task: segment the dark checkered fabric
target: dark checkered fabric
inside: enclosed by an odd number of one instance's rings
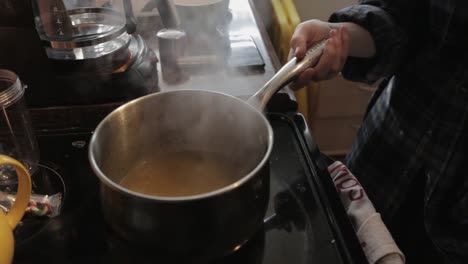
[[[346,160],[346,164],[359,180],[385,221],[390,221],[411,189],[411,184],[419,172],[424,171],[424,221],[426,232],[447,263],[468,263],[468,51],[468,0],[370,0],[335,12],[329,19],[334,22],[354,22],[367,29],[374,37],[377,53],[373,59],[348,58],[342,73],[344,77],[350,80],[372,83],[379,79],[383,80],[370,102],[361,128],[351,151]]]

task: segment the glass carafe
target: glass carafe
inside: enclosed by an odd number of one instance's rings
[[[32,0],[36,29],[43,43],[49,58],[60,60],[78,60],[98,58],[112,53],[126,47],[130,41],[130,37],[127,31],[126,12],[130,12],[133,10],[126,10],[129,1],[123,0]]]

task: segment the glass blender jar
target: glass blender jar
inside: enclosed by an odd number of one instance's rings
[[[130,8],[127,0],[110,0],[106,1],[100,0],[33,0],[32,3],[36,28],[47,54],[50,59],[61,60],[78,60],[93,59],[114,53],[122,49],[126,49],[130,41],[130,36],[127,31],[127,21],[126,14],[133,11],[125,8]]]
[[[25,87],[15,73],[4,69],[0,69],[0,107],[1,111],[0,118],[0,153],[16,159],[21,162],[32,176],[36,172],[39,161],[39,149],[38,145],[31,122],[30,116],[24,98]],[[0,166],[0,191],[14,191],[17,185],[17,175],[14,167],[10,166]]]

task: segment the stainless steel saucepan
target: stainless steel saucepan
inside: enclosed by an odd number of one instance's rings
[[[309,50],[305,58],[301,60],[294,58],[281,68],[273,78],[257,93],[247,101],[225,94],[203,90],[181,90],[151,94],[126,103],[108,115],[97,127],[91,139],[89,149],[89,160],[92,168],[100,181],[100,196],[103,213],[107,222],[115,232],[143,248],[148,248],[157,256],[165,256],[182,260],[190,259],[190,263],[201,262],[228,254],[237,249],[261,228],[269,199],[269,170],[268,161],[273,145],[273,135],[272,128],[262,112],[266,104],[273,94],[293,79],[306,68],[317,63],[326,41],[322,41]],[[188,150],[198,150],[218,153],[229,158],[241,177],[227,186],[208,192],[194,195],[173,197],[153,196],[135,192],[120,186],[119,182],[136,163],[155,153],[166,153]]]

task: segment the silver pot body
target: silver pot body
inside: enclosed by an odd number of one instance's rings
[[[262,226],[269,199],[269,173],[268,158],[272,150],[273,134],[271,127],[263,114],[240,99],[216,92],[197,90],[179,90],[168,92],[151,94],[131,101],[115,110],[104,119],[95,130],[91,139],[89,149],[89,158],[91,166],[100,181],[100,197],[104,217],[113,230],[124,238],[160,257],[188,259],[194,264],[197,260],[201,262],[231,253],[244,243]],[[131,191],[117,184],[137,161],[155,153],[198,150],[220,153],[228,156],[244,176],[232,184],[208,193],[182,197],[164,197],[147,195]]]

